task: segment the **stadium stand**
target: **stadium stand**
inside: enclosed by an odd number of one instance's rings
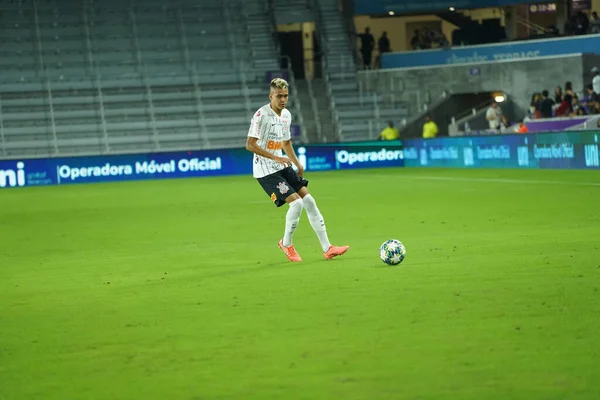
[[[170,1],[86,1],[74,3],[55,0],[14,0],[0,3],[0,69],[0,131],[3,157],[11,157],[109,153],[224,147],[242,145],[252,113],[266,102],[266,73],[280,70],[265,2],[258,0],[230,0],[218,2],[184,0]],[[292,93],[291,108],[295,107]]]

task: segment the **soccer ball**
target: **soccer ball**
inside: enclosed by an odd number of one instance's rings
[[[404,245],[399,241],[394,239],[390,239],[383,243],[380,248],[380,257],[383,262],[389,265],[398,265],[404,260],[406,253],[406,249]]]

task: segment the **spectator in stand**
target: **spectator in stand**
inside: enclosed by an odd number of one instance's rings
[[[558,36],[561,34],[556,26],[556,25],[553,24],[548,27],[548,29],[549,33],[553,36]]]
[[[587,114],[587,110],[585,108],[581,103],[580,105],[579,99],[577,95],[574,95],[572,99],[572,107],[573,111],[572,116],[577,115],[585,115]],[[583,111],[583,114],[579,113]]]
[[[365,69],[371,69],[372,55],[373,50],[375,45],[375,40],[373,36],[370,32],[370,28],[366,26],[364,33],[358,35],[361,40],[361,52],[363,60],[363,65]]]
[[[529,133],[529,131],[523,120],[521,120],[518,122],[518,126],[517,133],[521,133],[521,134],[525,133]]]
[[[500,131],[503,125],[506,126],[508,125],[505,116],[504,116],[500,107],[497,102],[494,101],[491,105],[486,112],[486,119],[488,120],[490,129]]]
[[[449,46],[449,42],[447,38],[440,27],[436,31],[432,32],[432,40],[436,45],[436,47],[440,48],[444,48]]]
[[[555,104],[560,104],[562,101],[563,94],[562,92],[562,88],[559,86],[558,85],[555,89],[554,94],[554,100]]]
[[[395,140],[399,139],[400,135],[398,130],[394,127],[393,121],[389,121],[388,123],[388,127],[384,128],[381,132],[379,138],[379,140]]]
[[[563,26],[564,35],[566,36],[570,36],[574,34],[574,29],[573,25],[574,21],[573,17],[572,17],[566,21],[565,22]]]
[[[421,34],[419,38],[419,48],[422,49],[431,49],[432,39],[432,35],[430,31],[426,28],[424,28],[420,30]]]
[[[380,53],[384,53],[392,51],[391,50],[390,42],[386,31],[383,31],[381,36],[378,40],[378,48]]]
[[[598,67],[593,67],[591,71],[593,74],[593,79],[592,81],[593,89],[595,93],[600,95],[600,71]]]
[[[590,20],[590,33],[592,34],[596,34],[600,33],[600,19],[596,11],[594,11]]]
[[[411,48],[414,50],[419,50],[420,48],[420,37],[421,35],[419,30],[415,30],[412,38],[411,39]]]
[[[593,114],[597,113],[600,108],[600,96],[595,91],[593,85],[589,84],[586,88],[586,96],[584,99],[584,104],[589,114]]]
[[[586,14],[580,11],[574,17],[574,30],[576,35],[584,35],[588,33],[590,23],[588,18]]]
[[[564,93],[573,96],[575,95],[575,92],[573,90],[572,86],[572,82],[568,81],[565,84],[565,86]]]
[[[559,106],[555,111],[555,116],[558,117],[567,117],[571,115],[573,111],[572,104],[572,102],[573,96],[569,94],[565,93],[563,97],[562,101]]]
[[[378,40],[378,45],[379,55],[377,59],[377,66],[381,68],[381,62],[382,56],[383,54],[391,51],[391,48],[389,39],[385,30],[383,33],[382,31],[382,35]]]
[[[531,119],[537,119],[542,118],[540,110],[541,109],[542,95],[541,93],[534,93],[530,105],[530,111]]]
[[[426,28],[424,28],[419,31],[421,31],[420,44],[421,49],[430,49],[431,47],[431,32]]]
[[[592,12],[590,16],[586,13],[580,11],[573,15],[565,22],[564,27],[564,36],[579,35],[584,35],[589,34],[600,33],[600,20],[598,19],[598,15],[596,11]]]
[[[433,121],[429,115],[428,114],[425,118],[425,123],[424,121],[422,135],[424,139],[433,138],[437,136],[439,130],[437,124]]]
[[[553,100],[549,98],[549,94],[547,90],[543,90],[542,95],[542,102],[541,100],[539,111],[540,109],[541,118],[552,118],[553,116],[553,108],[555,104]]]

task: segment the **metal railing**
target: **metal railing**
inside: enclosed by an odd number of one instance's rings
[[[150,116],[150,124],[152,132],[152,139],[156,150],[160,150],[160,142],[157,129],[156,122],[153,97],[151,88],[149,84],[147,75],[144,73],[142,76],[142,81],[146,91],[148,105],[148,109]]]
[[[202,100],[201,91],[200,87],[198,83],[196,69],[196,65],[197,64],[193,63],[191,77],[193,82],[194,88],[194,94],[196,102],[196,106],[198,117],[198,121],[200,129],[200,136],[202,141],[205,146],[209,145],[209,140],[207,136],[207,130],[205,120],[204,109]]]
[[[58,144],[56,126],[53,101],[52,90],[50,81],[47,75],[45,80],[47,95],[49,110],[50,119],[54,150],[55,154],[58,154]]]
[[[131,25],[132,32],[133,36],[133,41],[135,49],[136,60],[138,65],[138,69],[141,69],[142,63],[143,65],[142,58],[142,54],[139,42],[135,12],[134,8],[130,6],[129,10],[129,14]]]
[[[311,108],[313,113],[315,126],[317,137],[318,142],[323,142],[324,138],[323,137],[323,133],[322,129],[320,116],[316,98],[314,94],[312,83],[312,79],[306,79],[307,87],[311,105]]]
[[[322,13],[319,3],[319,0],[310,0],[310,4],[314,11],[316,19],[315,23],[322,52],[321,58],[322,64],[322,76],[327,92],[328,100],[329,100],[336,138],[339,142],[343,139],[342,134],[342,129],[334,98],[329,76],[330,72],[328,65],[328,51],[327,32],[326,25],[323,20]]]
[[[455,116],[451,117],[451,122],[448,127],[449,133],[455,133],[460,131],[460,126],[463,125],[465,133],[471,130],[469,126],[468,122],[472,120],[482,113],[486,111],[489,106],[496,100],[492,99],[489,99]]]
[[[266,4],[266,8],[265,12],[266,12],[269,18],[269,25],[272,39],[275,50],[277,54],[281,54],[280,51],[280,45],[279,41],[277,37],[278,31],[276,19],[274,11],[274,0],[267,0]]]
[[[37,4],[37,0],[34,0],[32,4],[33,6],[34,14],[33,12],[35,25],[36,43],[36,48],[38,56],[39,68],[41,70],[43,70],[45,65],[43,55],[42,42],[40,30],[39,25],[40,25]]]
[[[537,34],[546,34],[551,32],[551,30],[540,25],[536,24],[532,22],[527,19],[520,16],[516,16],[516,22],[521,25],[527,27],[528,31],[532,31],[536,33]]]
[[[180,31],[180,39],[183,53],[183,57],[185,62],[186,68],[191,68],[191,61],[188,41],[187,34],[183,20],[181,7],[179,4],[176,9],[177,11],[178,22],[178,26]],[[195,66],[193,68],[195,71]],[[230,44],[232,44],[230,40]]]
[[[304,143],[308,142],[305,123],[301,105],[300,99],[298,95],[297,87],[295,77],[291,60],[288,56],[284,56],[281,58],[286,60],[287,64],[286,72],[287,72],[290,80],[290,84],[292,89],[290,93],[297,116],[300,127],[301,135],[301,141]]]
[[[2,110],[2,97],[0,92],[0,137],[2,148],[2,154],[5,158],[6,154],[6,145],[4,133],[3,115]]]
[[[354,10],[354,0],[341,0],[342,11],[342,15],[344,19],[347,28],[347,32],[351,40],[350,44],[354,62],[354,70],[356,70],[356,66],[360,66],[362,62],[362,58],[359,54],[359,50],[357,44],[357,32],[354,17],[355,17]]]
[[[99,112],[101,117],[101,121],[104,143],[106,153],[110,153],[110,149],[106,119],[105,113],[104,102],[102,87],[99,75],[95,74],[97,94],[98,98],[99,106]]]
[[[91,39],[89,25],[86,6],[82,7],[82,16],[85,35],[86,50],[88,63],[89,72],[92,73],[93,65],[94,65],[92,47],[91,43]]]

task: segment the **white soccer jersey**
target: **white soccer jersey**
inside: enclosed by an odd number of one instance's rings
[[[279,117],[271,108],[269,103],[259,109],[252,118],[248,136],[258,138],[257,144],[262,148],[271,153],[279,157],[283,156],[282,145],[284,141],[290,140],[291,113],[285,108]],[[282,164],[270,159],[255,154],[253,162],[253,177],[260,178],[272,174],[285,168]]]

